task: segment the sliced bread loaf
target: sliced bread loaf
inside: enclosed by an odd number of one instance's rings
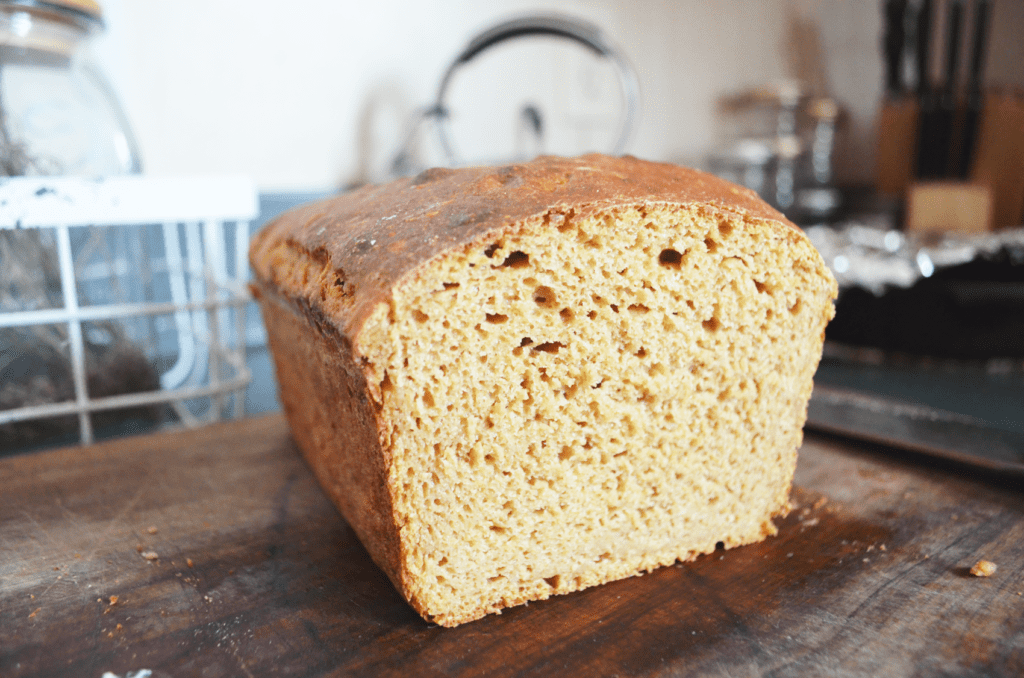
[[[749,191],[701,173],[670,165],[592,155],[577,159],[545,158],[512,167],[439,170],[299,208],[269,225],[253,242],[251,258],[285,408],[298,444],[318,478],[373,557],[414,608],[425,618],[450,627],[517,604],[614,580],[716,550],[758,541],[774,533],[772,518],[785,513],[812,384],[837,285],[805,235]]]

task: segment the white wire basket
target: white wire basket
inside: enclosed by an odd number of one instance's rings
[[[258,198],[252,182],[242,177],[123,177],[100,179],[10,178],[0,184],[0,452],[63,442],[92,443],[95,439],[166,426],[192,427],[245,414],[245,389],[251,379],[246,363],[247,254],[251,221],[258,215]]]

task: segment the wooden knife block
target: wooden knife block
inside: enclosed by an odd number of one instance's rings
[[[903,97],[896,99],[888,99],[882,104],[878,119],[878,138],[876,180],[877,189],[882,193],[896,197],[904,197],[914,179],[918,114],[919,110],[918,101],[912,97]]]
[[[1019,226],[1024,222],[1024,94],[1020,91],[991,90],[986,93],[971,171],[972,182],[988,186],[991,191],[993,200],[992,227],[996,229]]]
[[[931,232],[974,233],[985,232],[991,229],[992,215],[992,195],[988,186],[976,183],[945,181],[915,183],[910,186],[907,196],[905,230],[909,232]]]
[[[946,182],[919,184],[915,179],[916,142],[919,107],[915,97],[887,99],[879,109],[876,187],[881,193],[907,200],[907,228],[929,230],[936,229],[937,210],[957,208],[948,214],[949,230],[976,231],[983,222],[989,230],[1018,226],[1024,224],[1024,92],[992,88],[986,92],[976,140],[969,182]],[[980,209],[986,201],[990,201],[990,214],[971,217],[963,211],[968,203]],[[983,197],[982,187],[987,190],[988,198]]]

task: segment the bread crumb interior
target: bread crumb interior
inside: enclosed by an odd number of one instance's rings
[[[389,481],[404,548],[407,595],[443,623],[622,577],[715,550],[760,540],[775,531],[770,518],[784,512],[824,329],[831,314],[831,288],[820,258],[806,240],[787,226],[703,207],[653,204],[606,210],[551,212],[470,247],[436,259],[396,290],[390,311],[372,316],[358,351],[370,362],[373,395],[380,405],[385,453],[390,455]]]

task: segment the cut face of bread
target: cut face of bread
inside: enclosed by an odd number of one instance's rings
[[[286,406],[315,470],[401,592],[424,617],[449,627],[516,604],[615,580],[716,550],[756,542],[775,532],[771,517],[784,514],[812,384],[836,287],[807,238],[788,224],[706,204],[647,201],[604,203],[555,208],[483,233],[463,246],[439,253],[399,279],[387,302],[376,303],[351,341],[350,358],[324,358],[330,347],[298,348],[303,333],[274,327],[300,327],[299,315],[275,322],[280,305],[264,302]],[[287,241],[277,247],[277,286],[322,299],[322,312],[347,301],[330,297],[337,284],[335,269]],[[380,461],[376,477],[347,478],[330,464],[358,464],[334,449],[360,444],[350,432],[361,426],[377,433]],[[331,405],[309,390],[334,371],[365,378],[365,407],[339,406],[333,423]],[[352,500],[352,484],[379,483],[383,488],[371,498]],[[389,518],[369,526],[362,514],[370,504]]]
[[[462,252],[438,258],[395,296],[393,320],[381,313],[359,348],[378,372],[377,389],[392,458],[389,479],[400,523],[412,594],[431,617],[458,619],[614,579],[714,550],[718,541],[731,546],[757,541],[774,532],[770,517],[785,511],[830,290],[819,277],[814,252],[785,227],[753,229],[722,214],[652,205],[576,214],[551,213]]]

